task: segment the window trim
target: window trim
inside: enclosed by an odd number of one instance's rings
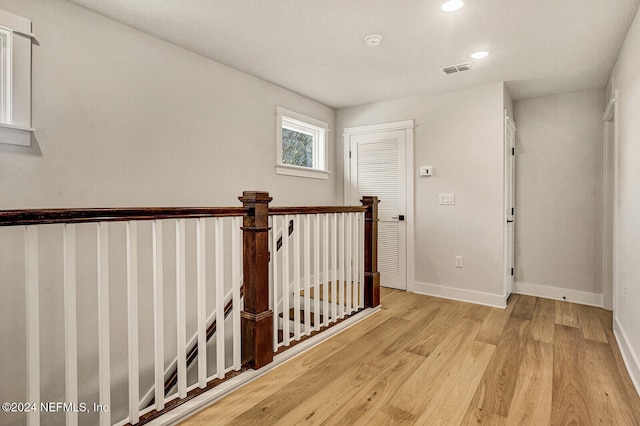
[[[28,19],[0,9],[0,27],[5,47],[2,51],[2,70],[0,80],[2,91],[0,98],[2,105],[0,113],[0,144],[8,144],[24,146],[31,146],[32,133],[36,131],[31,127],[32,57],[32,45],[36,37],[31,33],[32,22]]]
[[[4,26],[0,25],[0,43],[2,44],[0,47],[0,123],[7,124],[12,123],[12,113],[11,109],[12,103],[12,60],[12,31]]]
[[[276,159],[276,174],[327,180],[331,172],[328,169],[328,149],[327,138],[329,129],[327,123],[317,119],[278,106],[276,109],[277,116],[276,125],[276,138],[277,142]],[[306,167],[287,164],[282,162],[283,153],[282,140],[282,131],[283,127],[290,129],[294,131],[311,135],[313,138],[313,167]]]

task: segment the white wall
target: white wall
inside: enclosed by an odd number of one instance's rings
[[[280,105],[327,122],[334,129],[334,111],[330,108],[172,45],[62,0],[0,0],[0,8],[30,18],[39,43],[33,50],[33,127],[37,129],[32,149],[0,145],[0,208],[125,206],[238,205],[237,197],[245,189],[269,190],[278,205],[337,203],[334,173],[327,181],[275,175],[275,106]],[[333,170],[335,134],[332,130],[329,139],[329,168]]]
[[[415,282],[407,283],[411,290],[485,303],[502,304],[503,299],[503,110],[505,101],[503,83],[495,83],[430,97],[416,97],[337,110],[337,127],[339,131],[347,127],[411,119],[415,120],[415,152],[414,165],[416,172],[414,179],[415,198]],[[438,193],[455,193],[455,206],[439,206]],[[434,169],[434,177],[418,178],[417,173],[421,165],[431,165]],[[454,265],[455,255],[464,255],[464,268],[458,270]]]
[[[603,257],[603,130],[604,90],[591,90],[518,100],[514,104],[517,127],[516,170],[516,261],[516,291],[528,293],[548,286],[563,290],[567,300],[601,305],[603,288],[602,261]],[[550,293],[537,294],[548,297]]]
[[[276,104],[330,123],[328,167],[335,171],[335,110],[152,37],[63,0],[0,0],[0,8],[31,19],[38,43],[33,49],[33,126],[37,129],[30,148],[0,145],[0,209],[59,207],[191,206],[239,206],[238,196],[245,190],[268,190],[278,205],[341,204],[334,172],[328,181],[275,175],[276,131]],[[25,331],[24,254],[22,230],[3,229],[0,235],[0,286],[4,290],[0,302],[0,401],[25,400]],[[64,387],[61,271],[54,268],[61,263],[59,228],[40,229],[41,245],[42,369],[43,401],[64,401]],[[96,314],[95,231],[88,226],[78,230],[79,254],[86,265],[78,270],[79,361],[81,401],[96,402]],[[126,401],[126,298],[121,226],[114,225],[111,237],[111,292],[113,401]],[[140,284],[142,341],[150,342],[151,290],[146,274]],[[169,309],[176,309],[171,286],[173,265],[165,264],[166,302]],[[143,264],[148,266],[148,250],[142,247],[149,238],[149,227],[141,225],[140,236]],[[25,424],[21,416],[0,415],[0,424]],[[141,355],[141,368],[150,373],[153,359],[146,350]],[[64,424],[63,415],[49,415],[45,424]],[[140,392],[147,391],[150,377],[146,374]],[[172,229],[166,229],[164,241],[171,241]],[[191,291],[187,297],[191,307],[196,302]],[[85,422],[94,423],[96,417],[83,417]],[[176,338],[167,336],[167,347]],[[170,245],[165,256],[170,257]]]
[[[618,124],[618,216],[617,245],[618,289],[614,315],[614,328],[629,370],[639,393],[640,392],[640,264],[637,257],[640,252],[640,227],[639,223],[640,201],[640,191],[638,186],[640,182],[640,121],[637,116],[640,109],[640,15],[637,15],[628,34],[613,73],[613,85],[619,92],[619,102],[616,120]]]

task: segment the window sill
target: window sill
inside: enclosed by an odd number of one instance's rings
[[[276,174],[310,178],[326,180],[332,172],[328,171],[308,168],[304,167],[281,164],[276,164]]]
[[[35,128],[32,128],[14,125],[4,123],[0,123],[0,143],[5,144],[24,146],[31,146],[31,133],[35,132]]]

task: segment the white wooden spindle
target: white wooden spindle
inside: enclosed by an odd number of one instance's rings
[[[268,287],[269,299],[269,308],[273,312],[275,312],[274,301],[274,295],[272,282],[274,262],[271,258],[272,254],[270,250],[273,244],[273,241],[276,237],[276,232],[274,226],[274,220],[273,216],[268,216],[268,229],[267,236],[268,234],[267,251],[269,252],[268,273],[268,277],[269,283]],[[272,255],[275,256],[275,253]]]
[[[126,226],[127,277],[127,297],[128,319],[128,359],[129,375],[128,379],[129,385],[129,421],[132,425],[139,421],[139,362],[138,339],[138,280],[137,237],[137,222],[127,221]]]
[[[153,264],[153,289],[154,311],[154,359],[155,407],[156,411],[161,411],[164,407],[164,401],[165,397],[164,392],[164,326],[163,267],[162,222],[156,219],[152,224]]]
[[[224,337],[225,333],[224,314],[224,262],[223,239],[223,218],[215,218],[215,279],[216,332],[216,346],[217,352],[216,359],[217,363],[216,372],[219,379],[224,378],[225,372],[225,344]]]
[[[352,293],[352,258],[352,247],[353,249],[352,240],[352,213],[346,213],[346,240],[345,245],[344,256],[346,264],[345,286],[346,298],[345,305],[347,314],[351,313]],[[343,213],[343,218],[345,215]]]
[[[327,326],[331,317],[329,309],[329,288],[330,284],[329,265],[330,249],[329,242],[330,214],[324,214],[323,239],[323,315],[323,325]]]
[[[185,398],[187,395],[187,382],[186,353],[187,349],[186,334],[186,286],[185,255],[185,222],[183,218],[176,221],[176,292],[177,332],[177,374],[178,398]]]
[[[277,246],[278,244],[278,216],[271,216],[272,223],[271,230],[272,237],[271,242],[271,258],[270,260],[272,277],[271,286],[273,297],[273,351],[276,352],[279,345],[278,339],[279,321],[279,313],[278,307],[279,303],[278,266],[278,261],[279,251]]]
[[[362,308],[364,307],[364,285],[365,275],[364,271],[365,263],[365,213],[360,213],[360,236],[359,240],[360,248],[359,256],[360,260],[359,275],[359,307]]]
[[[311,246],[310,225],[310,215],[304,215],[304,327],[305,335],[310,335],[311,329],[311,324],[310,287],[310,278],[311,273],[310,268],[310,250]]]
[[[241,232],[242,221],[242,217],[234,217],[232,223],[232,298],[233,308],[232,312],[233,330],[233,364],[236,371],[241,370],[241,309],[242,311],[240,296],[241,280],[240,282],[242,263],[242,236]]]
[[[108,250],[109,246],[108,229],[108,224],[105,222],[99,222],[97,227],[98,237],[98,325],[99,357],[99,404],[106,409],[100,410],[100,426],[110,426],[111,422],[111,416],[110,414],[111,404],[110,385],[111,387],[110,368],[110,331],[109,308],[109,261]]]
[[[77,286],[76,273],[76,248],[75,225],[71,224],[64,224],[63,226],[64,290],[65,339],[65,401],[74,404],[78,404],[77,353],[77,311],[76,290]],[[66,426],[74,426],[78,424],[78,414],[73,410],[66,412]]]
[[[321,325],[320,320],[321,316],[320,302],[321,298],[320,289],[321,278],[320,277],[320,215],[316,214],[314,218],[314,230],[313,234],[314,246],[314,265],[313,269],[315,277],[313,284],[314,290],[314,329],[319,330]]]
[[[359,234],[358,221],[358,213],[353,213],[355,214],[351,214],[352,218],[352,230],[353,234],[352,243],[352,247],[351,251],[352,253],[353,265],[351,291],[353,292],[352,311],[355,311],[359,309],[359,292],[358,287],[359,279],[358,281],[359,263],[359,247],[358,238]]]
[[[300,235],[302,231],[300,228],[301,216],[297,215],[294,224],[294,281],[293,279],[294,287],[293,296],[294,318],[294,340],[300,340],[301,329],[300,312],[301,308],[300,303],[300,296],[301,264],[301,258]],[[289,317],[287,312],[284,317]]]
[[[357,304],[357,293],[354,292],[355,286],[357,282],[356,276],[357,268],[357,255],[356,248],[357,236],[355,233],[357,225],[354,221],[354,213],[348,213],[349,235],[349,243],[348,247],[349,257],[348,257],[351,268],[348,279],[348,291],[350,300],[348,304],[348,313],[352,314]]]
[[[338,261],[337,238],[338,214],[334,213],[332,216],[332,240],[331,244],[332,262],[332,266],[333,270],[331,287],[332,321],[333,322],[336,320],[338,315],[337,310],[338,288],[337,282],[338,280]]]
[[[204,218],[199,218],[196,223],[196,258],[197,280],[197,329],[198,341],[197,345],[198,349],[198,367],[198,384],[200,388],[205,388],[207,384],[207,311],[206,304],[207,300],[206,291],[206,227]]]
[[[340,220],[339,245],[339,302],[339,314],[340,318],[344,318],[345,308],[345,255],[346,257],[345,248],[345,216],[342,212],[339,216]]]
[[[283,338],[283,344],[288,347],[290,340],[290,317],[289,313],[290,305],[290,286],[289,261],[290,255],[288,230],[290,219],[290,215],[285,215],[284,219],[282,236],[283,240],[283,244],[281,249],[283,262],[283,275],[282,296],[283,302],[282,306]]]
[[[27,398],[25,402],[36,404],[37,409],[27,413],[27,424],[30,426],[36,426],[40,424],[40,351],[39,310],[39,287],[38,230],[36,226],[25,226],[25,262],[26,296],[27,366],[26,372],[27,386]]]

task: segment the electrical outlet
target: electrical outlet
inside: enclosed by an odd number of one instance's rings
[[[455,198],[454,194],[439,194],[439,204],[442,205],[454,205],[455,203]]]
[[[463,268],[463,256],[456,256],[455,259],[455,267],[458,268]]]

